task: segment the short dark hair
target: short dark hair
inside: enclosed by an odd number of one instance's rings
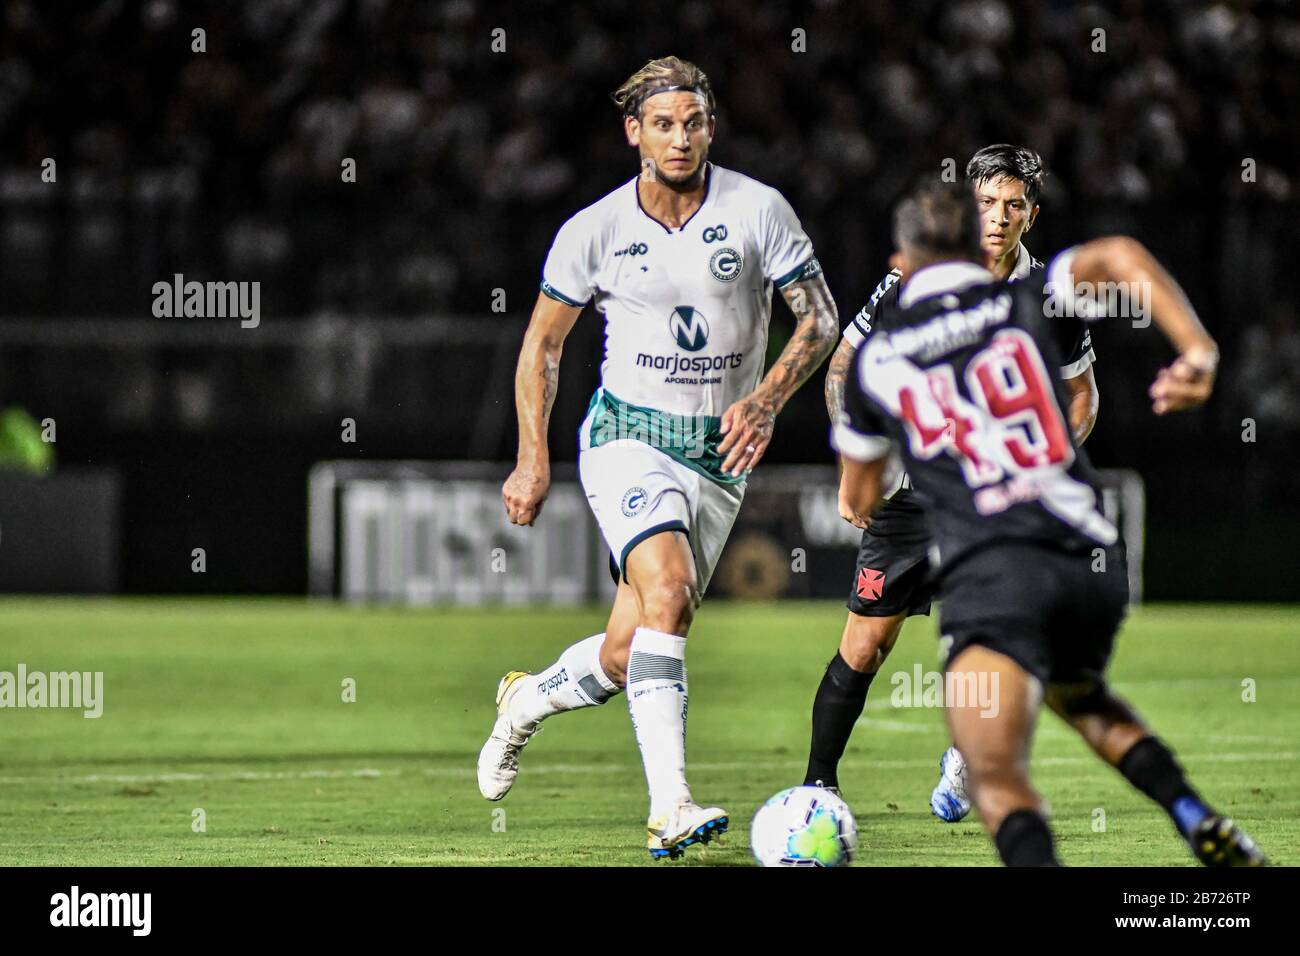
[[[1018,180],[1024,184],[1026,198],[1031,206],[1036,205],[1043,181],[1046,175],[1040,155],[1035,151],[1027,147],[1008,144],[996,144],[982,148],[974,154],[968,163],[965,172],[967,183],[973,186],[992,180],[1007,178]]]
[[[924,261],[959,260],[981,262],[980,214],[973,195],[968,185],[927,180],[907,195],[895,210],[893,224],[894,241],[898,249],[910,248]]]

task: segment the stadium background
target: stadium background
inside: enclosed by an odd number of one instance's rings
[[[509,373],[502,375],[535,297],[540,263],[560,222],[636,172],[607,93],[647,58],[671,52],[698,61],[713,79],[721,108],[712,159],[782,189],[811,235],[846,323],[885,271],[890,203],[917,172],[999,140],[1037,147],[1051,172],[1028,247],[1041,258],[1082,239],[1120,231],[1145,241],[1182,282],[1225,353],[1219,393],[1204,412],[1166,421],[1151,416],[1143,391],[1166,354],[1158,336],[1116,320],[1095,331],[1102,412],[1088,449],[1099,466],[1137,468],[1148,483],[1147,597],[1161,599],[1293,600],[1300,515],[1292,472],[1300,446],[1300,337],[1294,257],[1300,238],[1300,26],[1293,4],[1133,2],[698,3],[492,6],[472,0],[438,3],[326,0],[215,3],[95,2],[69,9],[13,0],[0,31],[0,400],[57,426],[57,475],[104,471],[121,477],[116,585],[125,592],[303,593],[306,587],[306,472],[319,459],[511,459],[515,442]],[[202,281],[261,281],[261,328],[244,332],[231,320],[152,318],[153,284],[177,273]],[[556,461],[574,459],[573,432],[599,372],[600,323],[589,311],[567,345],[550,441]],[[830,463],[819,372],[780,418],[768,463]],[[780,303],[773,312],[773,356],[793,325]],[[206,545],[207,573],[191,573],[191,547]],[[357,182],[340,182],[341,158],[357,160]],[[357,442],[340,443],[341,418],[357,421]],[[44,158],[57,159],[57,184],[40,182]],[[194,27],[206,30],[206,53],[190,52]],[[791,51],[793,29],[806,30],[806,52]],[[1104,29],[1106,52],[1092,52],[1095,29]],[[490,49],[496,28],[505,31],[506,51]],[[1257,441],[1241,439],[1249,416]]]

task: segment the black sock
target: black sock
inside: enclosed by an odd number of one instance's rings
[[[1131,784],[1161,806],[1170,816],[1178,830],[1185,836],[1206,816],[1212,813],[1187,782],[1183,771],[1169,749],[1156,737],[1148,736],[1135,743],[1118,762],[1117,769]]]
[[[812,716],[812,734],[809,762],[805,782],[809,786],[820,780],[825,786],[838,787],[838,765],[846,747],[854,725],[864,710],[867,692],[875,673],[863,673],[853,670],[838,652],[827,667],[815,697]]]
[[[994,840],[996,848],[1004,864],[1009,867],[1027,867],[1060,866],[1054,851],[1052,834],[1044,817],[1038,811],[1023,809],[1012,813],[1003,820],[996,833]]]

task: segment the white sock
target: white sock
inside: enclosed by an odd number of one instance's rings
[[[628,669],[627,696],[637,742],[641,752],[649,792],[651,819],[661,817],[682,801],[691,799],[685,776],[685,739],[688,693],[684,657],[686,638],[639,626],[633,637]]]
[[[553,714],[602,704],[620,690],[609,678],[600,666],[599,655],[606,634],[600,633],[584,639],[565,650],[552,666],[523,680],[527,683],[511,698],[509,712],[512,722],[522,729],[531,728]]]

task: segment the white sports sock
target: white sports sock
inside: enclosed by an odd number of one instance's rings
[[[605,634],[601,633],[584,639],[565,650],[553,665],[523,680],[527,683],[510,699],[509,712],[512,722],[522,729],[529,729],[553,714],[602,704],[619,691],[618,686],[611,681],[601,667],[599,657]]]
[[[686,638],[639,626],[633,637],[628,669],[627,696],[637,742],[642,756],[650,798],[650,815],[652,819],[664,816],[679,803],[691,798],[685,775],[685,738],[688,694],[684,656]]]

